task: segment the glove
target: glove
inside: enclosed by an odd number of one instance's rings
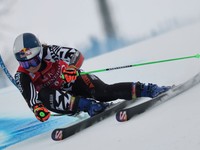
[[[33,109],[33,111],[36,117],[39,121],[43,122],[48,120],[50,116],[50,113],[47,108],[45,108],[43,104],[36,104]]]
[[[62,71],[62,79],[63,79],[67,81],[69,83],[76,80],[78,72],[76,68],[72,66],[67,67],[69,68],[64,68]]]

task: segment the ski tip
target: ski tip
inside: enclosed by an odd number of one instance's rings
[[[56,129],[52,132],[51,137],[54,141],[58,141],[63,140],[63,131],[58,129]]]
[[[127,113],[125,110],[122,110],[116,113],[116,120],[119,122],[124,122],[129,120]]]

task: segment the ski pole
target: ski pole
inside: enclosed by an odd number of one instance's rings
[[[15,80],[10,73],[5,65],[5,64],[0,54],[0,66],[2,70],[3,70],[5,74],[12,83],[18,88],[15,82]]]
[[[174,61],[182,60],[187,59],[196,58],[200,58],[200,54],[197,54],[195,55],[182,57],[167,59],[155,61],[146,62],[142,63],[135,64],[122,66],[115,67],[102,69],[95,70],[86,72],[80,72],[79,75],[83,75],[88,74],[102,72],[116,70],[121,69],[133,67],[137,67],[141,66],[154,64],[167,62]]]

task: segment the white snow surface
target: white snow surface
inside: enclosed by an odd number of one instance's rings
[[[32,138],[7,148],[10,150],[32,150],[40,148],[51,150],[59,150],[68,149],[79,150],[81,149],[86,150],[91,149],[100,150],[104,149],[117,150],[127,149],[148,150],[200,150],[200,103],[199,96],[200,85],[195,86],[195,87],[163,104],[135,117],[129,121],[124,123],[120,123],[116,121],[114,115],[97,124],[63,141],[56,142],[50,139],[51,132],[46,133]],[[103,68],[120,66],[157,60],[194,55],[200,52],[200,23],[197,23],[190,26],[178,29],[173,31],[137,44],[85,61],[85,62],[82,68],[86,71]],[[182,83],[193,76],[200,71],[200,59],[190,59],[164,63],[144,66],[100,73],[95,74],[107,83],[112,83],[130,81],[138,81],[148,83],[148,82],[155,83],[159,85],[169,85]],[[33,116],[26,106],[20,94],[14,86],[1,90],[0,99],[0,106],[5,106],[6,103],[8,107],[1,107],[0,111],[6,113],[9,109],[9,114],[18,115],[26,114]]]
[[[26,32],[32,32],[39,38],[42,43],[62,45],[64,46],[75,47],[83,52],[87,51],[87,47],[91,45],[91,39],[95,37],[101,42],[106,38],[104,31],[103,21],[101,20],[97,0],[41,0],[2,0],[0,7],[0,52],[11,74],[14,75],[14,71],[18,64],[12,53],[13,45],[15,38],[20,34]],[[162,1],[158,0],[124,0],[126,1],[118,0],[108,0],[113,17],[113,21],[117,36],[125,40],[133,41],[142,38],[148,37],[152,34],[154,34],[159,31],[164,31],[168,29],[186,24],[190,24],[196,21],[200,20],[200,0],[166,0]]]

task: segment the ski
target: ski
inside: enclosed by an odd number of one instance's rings
[[[151,107],[166,101],[173,98],[182,93],[188,90],[200,82],[200,73],[199,73],[192,78],[181,84],[177,86],[175,86],[166,92],[161,94],[158,96],[140,104],[136,105],[132,107],[126,108],[123,109],[118,111],[116,114],[116,120],[120,122],[124,122],[129,120],[136,115],[140,114],[144,112]]]
[[[53,131],[51,135],[52,139],[56,141],[59,141],[67,138],[89,127],[97,123],[110,116],[114,114],[119,110],[122,109],[127,106],[133,103],[135,101],[131,100],[129,101],[123,101],[112,105],[104,111],[103,112],[92,117],[88,118],[84,120],[69,126],[63,128],[59,128],[54,130]]]

